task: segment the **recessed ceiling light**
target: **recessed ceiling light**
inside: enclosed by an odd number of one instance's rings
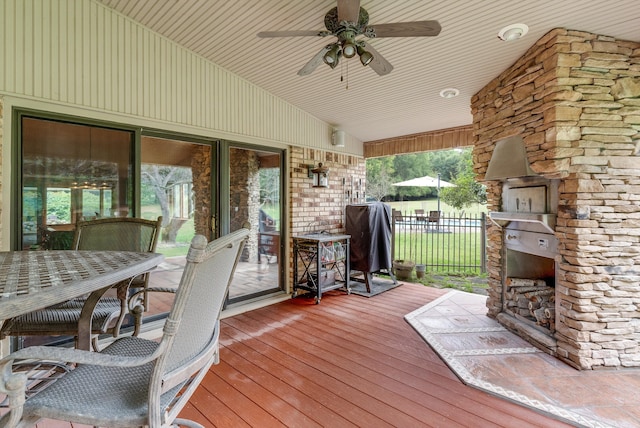
[[[498,36],[501,40],[506,41],[511,41],[516,40],[521,38],[527,34],[529,27],[525,24],[519,23],[515,24],[509,25],[503,28],[499,31]]]
[[[446,99],[452,98],[458,96],[460,92],[459,91],[458,89],[454,88],[446,88],[442,90],[441,90],[439,94],[442,97]]]

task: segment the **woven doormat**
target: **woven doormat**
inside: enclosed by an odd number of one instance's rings
[[[402,284],[399,282],[394,283],[391,279],[376,277],[372,275],[370,283],[371,292],[367,292],[366,285],[362,277],[351,278],[350,286],[351,288],[351,293],[366,297],[372,297],[399,286]]]

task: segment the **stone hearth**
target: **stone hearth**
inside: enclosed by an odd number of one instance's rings
[[[557,322],[552,336],[557,343],[554,355],[578,369],[640,366],[640,44],[584,32],[555,29],[536,42],[519,60],[471,98],[474,121],[474,168],[479,179],[483,181],[496,141],[515,135],[523,137],[529,163],[534,172],[546,178],[559,180],[556,234],[559,242],[555,277]],[[488,258],[489,282],[488,315],[497,319],[502,310],[504,249],[502,229],[491,223],[488,227]],[[489,211],[501,211],[502,181],[486,181]]]

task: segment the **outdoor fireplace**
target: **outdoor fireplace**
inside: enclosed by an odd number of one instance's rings
[[[554,336],[557,319],[556,303],[560,301],[556,296],[555,280],[556,276],[556,264],[555,259],[558,253],[558,241],[554,233],[557,212],[558,196],[558,180],[551,180],[535,175],[526,177],[505,179],[502,189],[502,211],[489,213],[489,218],[502,229],[503,251],[501,298],[503,307],[497,317],[498,321],[530,342],[551,354],[556,354],[557,344]],[[509,143],[513,145],[522,145],[521,139],[510,139]]]
[[[560,359],[579,369],[640,368],[640,162],[640,44],[591,33],[558,28],[541,37],[516,61],[472,97],[474,144],[474,172],[487,187],[487,205],[493,220],[487,228],[488,315]],[[526,311],[530,304],[523,299],[534,295],[513,290],[513,278],[536,280],[542,294],[553,295],[555,313],[545,306],[548,317],[540,320]],[[539,311],[534,302],[531,309],[544,317],[545,310]],[[547,200],[544,209],[539,208],[537,200]],[[518,305],[508,301],[513,295]],[[528,271],[534,265],[541,271]],[[496,173],[493,164],[500,166]]]

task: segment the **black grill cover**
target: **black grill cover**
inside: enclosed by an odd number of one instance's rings
[[[366,272],[376,272],[382,269],[391,269],[392,265],[391,242],[391,210],[389,206],[380,202],[366,204],[346,205],[346,233],[351,235],[350,246],[350,269]]]

